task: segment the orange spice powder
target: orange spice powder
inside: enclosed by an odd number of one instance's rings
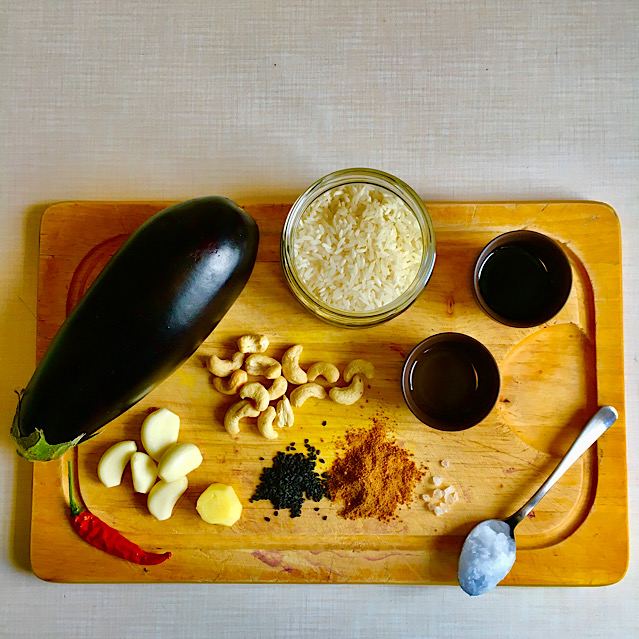
[[[346,432],[342,454],[336,458],[329,472],[328,485],[332,500],[342,502],[343,506],[338,514],[346,519],[367,518],[376,518],[381,521],[388,521],[395,518],[398,507],[409,502],[417,484],[425,474],[412,459],[412,454],[390,439],[390,432],[387,426],[376,418],[372,429],[359,429]]]

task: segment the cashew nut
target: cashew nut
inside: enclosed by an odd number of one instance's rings
[[[275,423],[273,424],[279,428],[292,426],[294,422],[294,414],[289,399],[285,396],[277,404]]]
[[[282,375],[273,381],[271,386],[268,390],[269,398],[272,401],[278,399],[284,395],[287,389],[288,385],[286,380]]]
[[[234,371],[240,369],[244,360],[244,354],[240,352],[236,352],[230,360],[221,359],[215,355],[211,356],[208,363],[208,370],[214,375],[218,377],[227,377]]]
[[[253,407],[250,401],[246,400],[240,400],[229,407],[224,418],[224,424],[225,428],[230,435],[235,436],[240,432],[239,425],[240,420],[246,417],[257,417],[260,412]]]
[[[267,439],[275,439],[278,437],[278,433],[274,430],[273,425],[276,415],[276,410],[273,406],[269,406],[265,411],[260,414],[257,421],[257,425],[260,433]]]
[[[340,374],[338,368],[333,364],[326,362],[316,362],[307,371],[308,382],[313,382],[317,377],[322,376],[330,383],[334,383],[338,381]]]
[[[326,397],[326,391],[322,386],[316,383],[311,383],[309,382],[298,387],[291,392],[290,400],[293,407],[300,407],[308,398],[313,397],[321,399]]]
[[[303,346],[298,344],[291,347],[284,354],[282,360],[282,368],[283,374],[287,381],[293,384],[305,384],[308,380],[307,374],[299,365],[299,358],[303,349]]]
[[[345,369],[343,375],[344,379],[347,383],[350,382],[355,374],[363,374],[368,379],[372,379],[375,374],[375,369],[372,363],[362,359],[355,359],[348,364]]]
[[[268,407],[270,399],[269,394],[265,387],[261,384],[257,382],[252,382],[244,385],[240,392],[240,397],[243,399],[253,400],[253,405],[258,412],[264,411]]]
[[[345,405],[349,405],[354,403],[362,397],[364,390],[364,384],[362,376],[355,373],[349,386],[341,388],[335,387],[329,390],[329,394],[330,398],[337,403]]]
[[[263,335],[245,335],[238,339],[237,343],[239,351],[243,353],[261,353],[267,350],[269,343],[269,339]]]
[[[231,395],[236,394],[239,390],[248,380],[248,374],[242,368],[233,372],[230,377],[226,378],[214,377],[213,382],[215,389],[224,394]]]
[[[246,358],[245,368],[246,372],[251,375],[263,376],[269,379],[275,379],[282,374],[282,365],[276,360],[268,356],[261,354],[251,354]]]

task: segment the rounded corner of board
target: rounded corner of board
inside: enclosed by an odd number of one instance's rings
[[[38,559],[38,555],[33,552],[33,548],[31,548],[30,556],[30,570],[35,577],[41,582],[53,584],[64,581],[50,571],[50,567],[46,561],[42,562]]]
[[[40,234],[46,231],[46,225],[50,220],[59,216],[61,212],[65,212],[74,207],[79,206],[79,202],[67,201],[54,202],[44,203],[38,206],[41,210],[40,227]]]
[[[600,213],[597,214],[599,219],[606,223],[610,224],[620,233],[621,222],[618,214],[615,208],[606,202],[596,201],[591,203],[595,205],[600,209]]]

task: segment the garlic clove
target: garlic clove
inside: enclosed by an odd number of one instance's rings
[[[203,459],[202,455],[198,447],[191,443],[176,443],[169,448],[162,457],[158,465],[158,477],[167,482],[172,482],[186,475],[197,468],[202,463]]]
[[[137,451],[137,444],[133,441],[123,441],[115,444],[105,451],[100,460],[98,466],[98,476],[101,482],[107,487],[114,487],[120,484],[125,469],[131,457]]]
[[[143,447],[152,459],[159,461],[166,450],[177,441],[180,427],[180,417],[166,408],[161,408],[148,416],[144,421],[141,428],[141,438]]]
[[[150,491],[147,500],[147,506],[150,513],[157,519],[161,521],[165,520],[171,517],[174,508],[177,502],[187,489],[188,485],[187,477],[183,476],[175,481],[169,482],[162,480],[156,483]]]
[[[145,453],[141,452],[135,452],[131,457],[130,461],[132,474],[133,484],[135,492],[144,494],[148,493],[155,482],[157,478],[157,466],[153,459]]]

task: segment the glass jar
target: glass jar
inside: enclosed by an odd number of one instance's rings
[[[417,298],[429,281],[435,262],[435,237],[431,218],[422,200],[411,187],[392,175],[377,170],[362,168],[355,168],[337,171],[322,178],[309,187],[295,202],[288,215],[283,228],[280,245],[280,256],[282,266],[288,285],[299,302],[310,312],[327,322],[336,325],[355,328],[373,326],[392,319],[408,308]],[[329,305],[308,289],[297,270],[295,256],[295,238],[300,219],[311,203],[328,191],[349,184],[365,184],[383,192],[389,192],[401,199],[408,209],[414,214],[420,231],[423,250],[417,273],[412,282],[402,293],[391,302],[372,310],[357,312],[340,309]]]

